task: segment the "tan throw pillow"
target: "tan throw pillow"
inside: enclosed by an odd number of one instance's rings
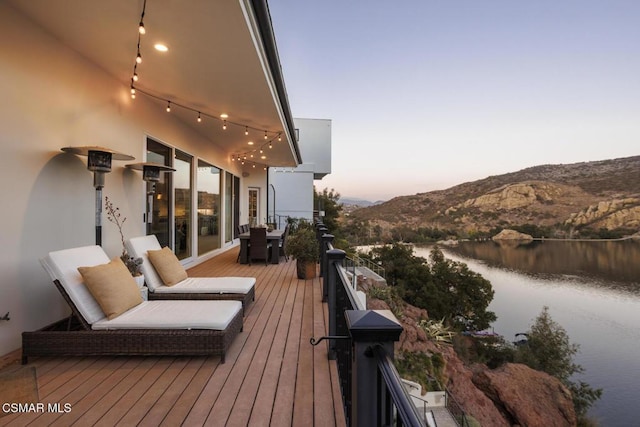
[[[188,276],[184,268],[172,250],[167,247],[165,247],[160,250],[149,250],[147,254],[150,261],[153,266],[166,286],[172,286],[186,279]]]
[[[134,307],[142,302],[142,297],[134,280],[129,271],[120,258],[114,258],[110,263],[89,267],[78,267],[78,270],[82,276],[85,284],[102,309],[109,320],[115,318],[126,311]]]

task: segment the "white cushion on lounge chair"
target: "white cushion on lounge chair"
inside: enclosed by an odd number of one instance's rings
[[[146,301],[111,320],[105,318],[92,324],[92,329],[96,330],[117,329],[201,329],[224,330],[237,313],[242,311],[242,302],[228,300],[222,301],[200,300],[167,300],[165,301]]]
[[[90,324],[106,318],[104,313],[85,285],[82,277],[78,270],[78,267],[85,266],[92,266],[109,263],[110,259],[101,247],[96,245],[63,250],[52,252],[40,262],[53,280],[58,280],[64,288],[72,301],[86,321]]]
[[[155,289],[164,285],[160,277],[153,267],[147,255],[147,251],[152,250],[158,250],[162,249],[155,235],[147,235],[133,238],[126,241],[125,245],[130,256],[137,258],[142,258],[143,262],[141,266],[142,273],[145,277],[145,283],[149,289],[149,291],[155,291]]]
[[[201,277],[197,278],[188,278],[172,286],[162,286],[155,289],[154,292],[166,294],[175,293],[218,293],[222,294],[227,293],[246,294],[251,290],[255,283],[255,278],[243,277]]]
[[[88,323],[92,325],[92,329],[204,329],[223,330],[242,308],[242,303],[238,301],[227,301],[209,300],[145,301],[111,320],[107,319],[104,313],[85,285],[82,276],[78,271],[78,267],[105,264],[110,261],[102,247],[95,245],[52,252],[40,262],[53,279],[59,281],[80,313]]]
[[[127,250],[130,256],[143,259],[141,270],[145,277],[145,282],[150,292],[167,293],[233,293],[246,294],[255,286],[256,279],[252,277],[206,277],[188,278],[172,286],[165,286],[155,269],[149,260],[147,255],[147,251],[152,250],[159,250],[161,247],[155,235],[149,235],[132,238],[126,241]]]

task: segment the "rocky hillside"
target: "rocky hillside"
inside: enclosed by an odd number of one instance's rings
[[[428,318],[426,311],[407,304],[402,307],[401,321],[404,330],[395,348],[396,353],[403,351],[423,353],[428,355],[441,354],[445,362],[446,386],[467,414],[471,416],[483,426],[576,426],[576,417],[570,391],[557,379],[543,372],[536,371],[524,365],[509,363],[493,370],[482,364],[466,365],[458,356],[451,345],[438,344],[428,339],[425,333],[418,325],[420,320]],[[368,309],[390,309],[386,302],[372,298],[368,303]]]
[[[455,230],[459,232],[486,232],[494,228],[530,224],[543,227],[552,227],[558,232],[571,233],[586,229],[631,230],[632,234],[640,228],[640,156],[584,163],[537,166],[506,174],[493,176],[480,180],[466,183],[443,190],[398,197],[382,204],[357,210],[350,217],[380,225],[386,230],[395,226],[426,227]]]

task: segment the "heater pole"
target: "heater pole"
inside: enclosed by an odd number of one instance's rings
[[[102,187],[96,187],[95,198],[95,235],[96,245],[102,246]]]

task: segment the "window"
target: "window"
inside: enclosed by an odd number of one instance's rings
[[[191,242],[192,206],[191,208],[192,174],[191,172],[193,160],[191,156],[175,149],[174,165],[172,166],[177,170],[174,173],[174,216],[175,240],[174,251],[179,259],[184,259],[192,256]]]
[[[171,197],[171,185],[172,173],[161,173],[159,182],[155,183],[147,182],[147,198],[145,219],[147,227],[146,234],[155,234],[161,246],[172,246],[169,240],[170,232],[170,206],[172,206]],[[169,166],[171,166],[171,162],[172,152],[171,148],[161,144],[151,139],[147,139],[147,161]]]
[[[259,203],[259,188],[249,188],[248,207],[248,215],[249,223],[252,227],[258,225],[259,225],[258,217],[259,207],[258,203]]]
[[[197,202],[197,218],[198,256],[220,247],[221,243],[220,229],[221,213],[221,198],[220,194],[221,186],[221,170],[202,160],[198,160],[197,177],[197,187],[198,191]]]

